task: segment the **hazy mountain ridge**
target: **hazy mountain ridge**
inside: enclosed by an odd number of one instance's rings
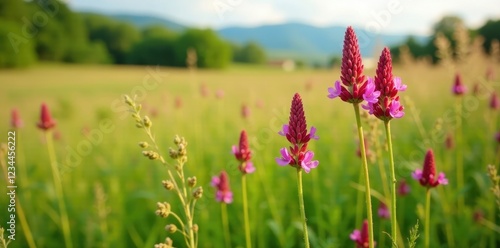
[[[256,27],[229,27],[216,30],[220,36],[229,41],[238,44],[242,44],[250,41],[254,41],[260,44],[273,57],[282,57],[275,54],[290,54],[290,57],[308,60],[312,59],[325,61],[330,57],[334,55],[341,55],[345,27],[341,26],[319,27],[301,23],[292,22],[283,24],[264,25]],[[366,31],[360,28],[356,28],[360,45],[361,52],[363,56],[372,57],[373,53],[378,50],[377,47],[398,45],[406,40],[409,34],[378,34]],[[163,18],[148,16],[121,14],[109,15],[115,19],[128,22],[140,27],[144,27],[150,25],[161,25],[172,30],[181,31],[190,27]],[[414,36],[417,41],[424,42],[429,38],[426,36]]]

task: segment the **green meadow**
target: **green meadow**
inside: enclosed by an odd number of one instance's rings
[[[138,143],[149,139],[142,129],[137,128],[123,100],[124,95],[134,96],[142,106],[141,114],[149,116],[153,124],[152,129],[164,158],[169,162],[168,150],[176,133],[187,140],[188,161],[185,167],[186,176],[195,176],[205,192],[195,207],[195,222],[199,227],[199,247],[225,247],[221,217],[221,204],[215,200],[215,190],[210,184],[211,177],[225,170],[229,175],[234,202],[227,206],[231,247],[245,247],[245,238],[242,209],[241,178],[238,163],[231,152],[231,146],[237,144],[241,130],[247,130],[256,172],[247,176],[250,223],[253,247],[303,247],[302,229],[297,199],[296,174],[294,168],[277,166],[275,158],[280,156],[279,149],[289,144],[278,132],[287,123],[291,99],[296,92],[302,96],[308,127],[315,126],[320,140],[310,142],[309,147],[321,164],[310,173],[303,175],[305,208],[311,247],[355,247],[349,236],[354,229],[359,229],[366,214],[361,162],[356,153],[358,146],[355,117],[352,105],[327,98],[327,88],[339,79],[340,68],[318,70],[304,69],[288,72],[263,66],[234,66],[224,70],[193,70],[165,67],[42,64],[31,69],[0,70],[0,142],[7,143],[12,108],[18,110],[24,126],[16,129],[15,158],[16,209],[15,238],[8,247],[30,247],[28,239],[32,239],[37,247],[64,247],[59,207],[44,134],[36,125],[40,118],[40,106],[45,101],[57,123],[52,132],[70,226],[73,247],[152,247],[169,237],[173,239],[175,247],[185,247],[180,233],[170,234],[163,228],[168,224],[176,223],[174,218],[160,218],[155,213],[157,202],[167,202],[182,216],[178,197],[164,189],[161,182],[168,177],[162,163],[144,157]],[[431,247],[498,247],[500,243],[499,226],[499,209],[489,188],[493,185],[485,172],[488,164],[499,165],[500,153],[495,134],[500,131],[499,112],[489,108],[491,93],[500,91],[500,65],[485,58],[472,58],[464,64],[433,66],[420,62],[395,66],[393,75],[400,76],[409,89],[400,93],[406,116],[391,121],[397,181],[405,180],[412,189],[408,195],[398,197],[399,247],[406,247],[410,229],[419,221],[420,226],[417,247],[423,247],[425,190],[410,174],[422,165],[426,151],[434,149],[437,171],[446,173],[450,184],[432,189],[431,220]],[[371,155],[369,162],[374,218],[375,239],[378,247],[390,247],[390,221],[376,215],[380,203],[390,196],[385,194],[381,171],[388,172],[389,164],[382,121],[363,114],[363,126]],[[468,91],[462,98],[463,108],[459,117],[462,121],[463,137],[449,150],[445,144],[446,136],[454,137],[457,127],[457,98],[451,91],[456,71],[460,73]],[[3,153],[0,186],[0,225],[7,230],[9,217],[6,174],[7,156]],[[457,151],[463,160],[465,184],[463,188],[458,188],[456,167]],[[486,80],[485,73],[490,66],[496,74],[493,80]],[[246,118],[241,114],[244,104],[251,111]],[[365,74],[374,77],[374,68],[366,68]],[[465,207],[457,207],[460,198],[465,200]],[[481,213],[483,218],[473,219]],[[12,233],[5,231],[4,238]]]

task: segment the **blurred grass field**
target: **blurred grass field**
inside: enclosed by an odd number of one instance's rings
[[[241,129],[248,131],[256,173],[248,176],[249,204],[254,247],[302,247],[301,231],[294,170],[277,166],[274,159],[288,142],[276,133],[288,120],[288,113],[293,93],[301,93],[308,124],[317,127],[320,139],[309,144],[320,163],[319,167],[304,176],[304,194],[312,247],[354,247],[348,235],[362,224],[356,215],[357,208],[364,203],[357,200],[361,163],[356,154],[357,145],[353,108],[347,103],[326,98],[327,90],[339,76],[340,69],[326,70],[301,70],[289,72],[269,68],[238,66],[221,71],[204,70],[190,71],[185,69],[158,67],[55,65],[42,65],[31,69],[0,71],[0,140],[6,143],[11,108],[17,108],[25,125],[17,131],[17,162],[16,166],[17,194],[38,247],[62,247],[63,239],[47,151],[42,132],[36,128],[41,102],[47,103],[57,123],[55,131],[57,157],[60,165],[64,165],[63,186],[71,224],[72,237],[75,247],[150,247],[164,240],[167,234],[163,227],[173,221],[155,216],[156,202],[167,201],[176,207],[177,198],[163,189],[161,181],[166,178],[165,170],[160,163],[146,159],[137,144],[148,139],[142,130],[136,128],[122,100],[123,94],[134,95],[143,106],[142,113],[151,117],[154,133],[166,158],[175,133],[184,136],[189,142],[187,176],[195,175],[205,191],[194,215],[199,226],[199,247],[222,247],[224,243],[219,204],[214,199],[214,190],[210,185],[210,178],[222,170],[228,171],[235,200],[228,207],[232,247],[243,247],[244,239],[240,175],[230,147],[237,143]],[[500,90],[499,77],[487,82],[484,74],[489,66],[500,73],[500,65],[476,60],[458,68],[428,66],[422,63],[395,67],[394,74],[401,77],[409,89],[401,94],[406,115],[391,122],[398,180],[405,179],[411,186],[410,195],[398,199],[398,220],[402,235],[406,237],[417,220],[423,221],[424,189],[411,178],[411,172],[422,165],[425,152],[429,147],[435,150],[438,171],[446,172],[451,184],[433,191],[431,247],[494,247],[500,243],[497,233],[473,220],[474,212],[479,211],[498,227],[499,217],[494,212],[494,199],[489,190],[490,182],[486,176],[486,165],[494,161],[496,143],[493,137],[499,129],[498,111],[491,111],[488,106],[491,92]],[[457,190],[454,166],[456,150],[445,150],[445,136],[454,133],[455,99],[451,92],[455,71],[459,71],[469,91],[464,98],[464,131],[463,148],[466,182],[465,189]],[[389,240],[383,232],[390,232],[390,221],[375,217],[375,238],[379,247],[389,247]],[[383,194],[377,163],[371,163],[370,174],[374,191]],[[27,247],[24,233],[18,220],[16,238],[9,247]],[[4,226],[7,219],[7,197],[0,197],[0,225]],[[457,197],[465,196],[467,206],[462,213],[456,211]],[[241,105],[247,105],[251,112],[247,119],[242,118]],[[477,82],[483,92],[473,97],[471,90]],[[177,234],[171,236],[176,244],[182,248],[182,238]],[[388,168],[387,155],[384,149],[382,160]],[[106,120],[110,130],[99,128]],[[369,69],[364,73],[372,77],[375,70]],[[380,201],[373,199],[375,213]],[[209,91],[207,96],[201,95],[202,87]],[[6,184],[2,178],[0,185],[6,191]],[[369,126],[364,124],[365,132],[370,132]]]

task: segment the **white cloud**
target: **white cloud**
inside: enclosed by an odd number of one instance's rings
[[[494,6],[498,6],[497,0],[442,0],[438,1],[428,0],[373,0],[369,1],[361,0],[343,1],[321,0],[296,1],[280,0],[185,0],[181,1],[171,0],[72,0],[69,5],[75,9],[94,10],[117,13],[123,12],[128,13],[149,14],[166,18],[187,25],[218,28],[229,26],[251,26],[292,21],[297,21],[321,26],[340,25],[351,25],[365,28],[369,26],[374,27],[374,22],[379,24],[381,31],[387,33],[429,33],[433,24],[445,15],[456,14],[465,20],[468,25],[476,26],[481,25],[487,18],[500,18],[500,14]],[[401,11],[390,15],[390,21],[386,22],[387,18],[383,15],[388,9],[388,5],[395,2],[399,4]],[[224,3],[230,8],[224,12],[221,19],[220,14],[214,6],[214,3]]]

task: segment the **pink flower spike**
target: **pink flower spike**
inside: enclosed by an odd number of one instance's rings
[[[276,158],[276,162],[281,166],[285,166],[289,164],[292,160],[292,158],[288,152],[287,148],[283,148],[279,150],[282,156],[281,158]]]
[[[438,177],[437,182],[442,185],[446,185],[448,184],[448,180],[445,175],[446,174],[442,172],[440,173],[439,173]]]
[[[332,99],[337,97],[340,96],[340,95],[342,91],[342,87],[340,81],[337,80],[334,85],[335,88],[329,87],[328,90],[329,93],[328,98]]]
[[[309,135],[311,139],[313,139],[318,140],[319,138],[320,137],[316,135],[316,131],[317,129],[313,126],[312,125]]]
[[[378,214],[380,218],[385,219],[389,219],[390,217],[390,213],[388,208],[387,205],[382,202],[381,201],[378,209]]]
[[[282,128],[283,129],[279,131],[278,134],[282,136],[286,136],[286,135],[289,131],[289,126],[288,124],[284,124]]]
[[[416,169],[412,174],[412,178],[414,178],[416,180],[420,180],[422,177],[423,173],[421,169]]]
[[[390,105],[390,115],[394,118],[400,118],[404,116],[403,108],[399,101],[397,100],[393,100]]]
[[[402,81],[400,77],[394,77],[393,81],[394,83],[394,88],[395,86],[396,90],[401,91],[405,91],[407,89],[407,85],[402,84]]]
[[[380,95],[380,91],[376,91],[375,89],[376,87],[372,78],[369,77],[367,83],[367,85],[365,93],[363,95],[363,99],[369,103],[376,103],[378,102],[378,98]]]
[[[309,151],[305,153],[304,158],[301,164],[301,166],[307,174],[308,173],[309,173],[311,169],[318,167],[319,161],[316,160],[312,161],[312,160],[314,156],[314,152],[310,151]]]

